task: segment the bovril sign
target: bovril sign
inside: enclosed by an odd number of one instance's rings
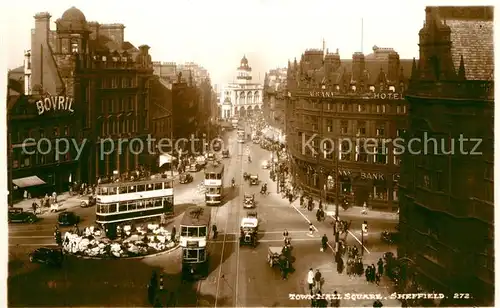
[[[66,96],[58,95],[60,96],[49,96],[42,99],[36,101],[36,105],[39,116],[46,112],[51,111],[67,111],[73,113],[72,105],[74,101],[74,99],[70,97]]]

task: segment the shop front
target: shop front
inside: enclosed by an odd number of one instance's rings
[[[328,203],[334,203],[343,199],[347,199],[351,205],[361,206],[365,203],[370,209],[389,211],[395,211],[398,209],[397,188],[397,182],[399,178],[399,173],[385,173],[378,171],[360,171],[340,167],[336,176],[335,169],[321,166],[296,158],[291,160],[291,167],[294,178],[294,182],[306,193],[324,199]],[[337,197],[336,189],[338,189],[338,200]],[[338,181],[338,185],[335,185],[335,181]]]

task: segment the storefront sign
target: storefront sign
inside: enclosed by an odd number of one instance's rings
[[[361,179],[380,180],[385,180],[384,175],[385,174],[379,173],[359,172],[353,172],[349,170],[339,170],[339,176],[350,177],[355,174],[359,174]]]
[[[335,92],[331,91],[310,91],[309,94],[312,97],[333,97],[337,94]]]
[[[36,106],[38,110],[38,114],[41,115],[45,112],[52,110],[55,111],[63,110],[72,113],[75,111],[72,108],[73,98],[66,96],[58,95],[60,96],[54,96],[46,97],[36,102]]]
[[[384,175],[380,173],[369,173],[361,172],[361,177],[362,179],[379,180],[384,180]]]
[[[373,95],[373,99],[380,99],[385,100],[383,99],[392,100],[404,100],[404,95],[400,93],[394,93],[391,92],[387,93],[374,93]]]

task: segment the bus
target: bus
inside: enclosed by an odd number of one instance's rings
[[[105,184],[99,184],[96,190],[96,222],[104,228],[106,226],[111,226],[115,227],[119,224],[130,221],[134,222],[155,219],[159,220],[162,215],[172,215],[174,211],[174,202],[173,179],[162,175],[146,180],[120,182]]]
[[[210,209],[199,206],[190,206],[185,212],[180,224],[180,245],[182,249],[182,273],[184,277],[192,277],[190,278],[204,277],[208,276],[208,258],[207,243],[209,239],[211,214],[210,213]]]
[[[241,128],[240,127],[237,131],[237,142],[240,143],[245,143],[246,137],[245,130]]]
[[[204,182],[205,190],[205,197],[206,205],[214,205],[221,204],[222,200],[223,179],[224,169],[224,165],[219,163],[211,163],[206,166],[205,171],[205,178]]]

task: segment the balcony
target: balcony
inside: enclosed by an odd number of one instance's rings
[[[494,204],[486,201],[485,200],[481,200],[473,197],[470,200],[471,207],[469,207],[468,216],[471,217],[478,219],[487,223],[493,223],[494,211]]]
[[[415,197],[414,202],[430,210],[436,211],[440,211],[445,213],[449,213],[449,201],[448,196],[443,193],[435,192],[426,189],[421,187],[417,187],[415,191]]]

